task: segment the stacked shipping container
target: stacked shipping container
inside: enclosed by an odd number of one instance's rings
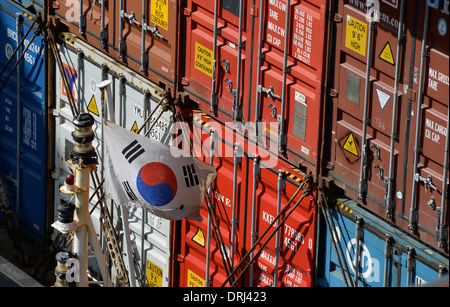
[[[448,254],[447,244],[448,238],[448,205],[448,154],[448,145],[449,75],[448,66],[440,63],[448,63],[449,34],[445,27],[449,22],[448,3],[443,7],[443,1],[415,1],[413,6],[409,1],[379,1],[379,12],[373,9],[376,14],[372,22],[369,14],[361,1],[348,1],[339,5],[335,15],[336,39],[335,68],[332,87],[334,94],[328,102],[332,109],[331,123],[328,131],[331,135],[328,164],[329,175],[345,192],[348,197],[358,200],[360,204],[426,243]]]
[[[203,223],[183,220],[179,231],[181,235],[179,250],[176,257],[180,262],[180,272],[178,284],[182,286],[219,286],[224,284],[229,272],[243,261],[246,265],[251,257],[255,257],[255,263],[251,265],[236,285],[253,286],[312,286],[314,276],[315,244],[316,230],[315,193],[302,199],[297,208],[291,215],[285,215],[301,197],[302,193],[296,193],[304,179],[305,174],[271,154],[264,148],[248,142],[231,127],[222,125],[201,111],[195,111],[192,128],[193,154],[201,159],[216,166],[219,175],[210,190],[209,198],[223,241],[214,237],[214,221],[208,214],[206,203],[202,209]],[[270,225],[281,210],[286,219],[278,231],[277,224]],[[229,264],[222,260],[220,249],[224,249],[229,258]],[[257,248],[248,258],[242,258],[255,244]],[[274,233],[274,235],[265,246],[264,242]],[[294,197],[288,207],[284,209],[289,200]],[[264,236],[266,230],[270,231]]]
[[[271,150],[294,165],[300,165],[316,171],[318,164],[321,127],[322,93],[326,44],[327,1],[289,1],[289,5],[284,1],[214,1],[187,1],[186,28],[186,55],[185,74],[181,82],[194,101],[198,102],[199,108],[222,122],[239,121],[250,123],[255,133],[266,135],[267,139],[275,141],[279,144]],[[258,126],[260,122],[277,124],[280,128],[271,130],[266,127],[262,132]]]
[[[62,61],[66,75],[71,82],[71,91],[80,112],[87,112],[92,115],[95,120],[93,130],[96,136],[92,144],[97,152],[99,164],[97,168],[100,181],[103,177],[103,163],[104,159],[102,134],[103,130],[103,118],[114,121],[128,130],[135,132],[143,126],[145,120],[157,106],[162,97],[161,89],[153,83],[146,79],[137,75],[128,68],[69,33],[64,33],[61,38],[64,43],[59,45]],[[129,227],[129,233],[132,249],[123,241],[122,245],[125,255],[135,254],[135,263],[124,261],[130,272],[137,272],[137,284],[142,284],[142,271],[147,272],[147,276],[154,274],[155,278],[145,281],[149,286],[167,286],[169,282],[171,223],[148,212],[142,213],[142,209],[123,210],[121,207],[110,205],[110,211],[118,231],[123,231],[124,227]],[[55,139],[56,146],[55,155],[55,205],[62,199],[67,198],[67,194],[60,192],[60,187],[64,185],[65,178],[72,171],[67,161],[74,145],[72,134],[74,130],[73,118],[68,101],[68,94],[63,84],[61,75],[57,70],[56,78]],[[169,134],[172,123],[172,115],[171,111],[163,112],[160,107],[152,116],[148,124],[143,128],[141,133],[148,133],[150,138],[166,143],[170,140]],[[91,180],[91,216],[101,242],[100,208],[92,209],[98,201],[99,195],[94,193],[98,184]],[[111,99],[113,110],[109,110],[101,96],[101,92],[96,86],[106,80],[112,81],[108,99]],[[151,131],[147,129],[156,121]],[[126,224],[121,223],[122,218],[127,220]]]
[[[152,1],[132,1],[120,0],[114,1],[59,0],[53,1],[51,14],[53,12],[68,27],[68,31],[78,36],[93,46],[134,70],[143,74],[163,89],[174,92],[177,81],[178,49],[179,32],[178,27],[178,2],[174,0]]]
[[[165,90],[174,98],[180,96],[187,107],[195,104],[188,137],[192,144],[192,152],[201,159],[216,166],[218,176],[210,191],[209,198],[216,221],[209,215],[206,202],[202,210],[203,222],[184,221],[171,223],[147,218],[144,236],[131,221],[136,244],[149,246],[149,273],[157,277],[151,286],[220,286],[240,261],[250,266],[237,284],[247,286],[330,286],[342,284],[338,271],[340,265],[331,250],[332,240],[322,219],[317,218],[317,201],[321,195],[312,184],[312,195],[305,198],[266,245],[257,240],[265,231],[274,232],[277,224],[270,225],[304,180],[312,173],[314,182],[346,196],[356,214],[370,221],[363,235],[366,250],[376,249],[383,234],[401,232],[403,238],[394,238],[399,258],[388,263],[382,256],[370,256],[384,264],[401,263],[409,244],[419,251],[420,263],[405,281],[400,270],[389,269],[384,283],[371,283],[369,274],[350,274],[365,286],[414,284],[437,276],[434,272],[448,270],[448,126],[449,94],[448,45],[449,1],[383,0],[369,2],[354,0],[263,0],[201,1],[197,0],[89,1],[51,1],[50,18],[62,24],[61,30],[69,30],[61,47],[68,79],[73,81],[73,91],[82,108],[98,117],[96,146],[101,157],[101,121],[100,98],[94,85],[102,80],[111,79],[116,118],[122,126],[134,131],[155,107],[154,99]],[[57,112],[55,140],[56,169],[61,169],[70,140],[71,116],[64,116],[64,93],[57,75],[55,87]],[[355,231],[343,235],[342,242],[350,263],[367,255],[363,247],[357,257],[350,242],[361,234]],[[353,227],[354,217],[336,209],[332,215],[340,231]],[[170,141],[165,134],[172,119],[168,117],[158,124],[152,136],[161,141]],[[243,258],[257,241],[253,264]],[[164,239],[152,241],[153,235],[162,231]],[[332,200],[335,195],[322,190],[322,194]],[[222,238],[214,236],[215,223]],[[141,216],[135,212],[130,221]]]
[[[48,183],[48,169],[52,167],[48,160],[47,148],[51,148],[51,143],[47,139],[48,116],[47,103],[48,83],[46,45],[43,33],[37,30],[39,22],[34,21],[44,22],[43,3],[36,3],[25,9],[16,3],[7,1],[0,1],[0,66],[3,73],[0,77],[0,103],[0,175],[5,186],[5,193],[20,225],[21,231],[24,236],[35,240],[37,246],[43,246],[47,237],[50,217],[47,205],[47,198],[50,191]],[[14,71],[11,70],[23,52],[23,59]],[[16,47],[19,51],[12,57]]]

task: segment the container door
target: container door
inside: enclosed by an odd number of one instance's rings
[[[83,0],[58,0],[53,4],[54,14],[61,19],[69,28],[70,32],[74,33],[85,40],[90,44],[98,49],[110,54],[113,54],[114,30],[114,17],[116,4],[112,1],[108,0],[91,1]]]
[[[272,237],[259,255],[254,263],[247,272],[248,286],[275,287],[311,287],[314,282],[315,236],[315,205],[314,198],[310,196],[303,199],[299,205],[280,227],[276,234]],[[248,195],[249,211],[247,216],[249,231],[247,231],[247,251],[252,245],[268,229],[270,230],[257,246],[261,247],[275,230],[278,224],[271,225],[277,215],[287,204],[303,181],[304,174],[286,164],[278,163],[276,168],[266,168],[263,162],[259,163],[254,160],[249,160],[250,168],[256,167],[256,181],[252,178]],[[279,220],[280,222],[303,195],[301,191],[296,198],[292,201]],[[255,253],[261,248],[255,248]],[[254,219],[252,224],[253,215]]]
[[[215,116],[221,123],[232,121],[234,117],[242,117],[242,99],[247,96],[244,87],[246,82],[245,63],[246,54],[243,47],[246,43],[246,19],[248,12],[246,8],[249,2],[244,0],[244,13],[242,19],[242,32],[238,33],[240,21],[239,14],[239,0],[229,1],[218,1],[218,6],[215,12],[214,1],[205,2],[192,0],[188,2],[186,10],[186,44],[185,77],[182,82],[186,91],[191,95],[193,100],[199,103],[199,108],[203,111]],[[214,50],[214,20],[216,16],[218,20],[217,27],[216,50]],[[239,38],[241,34],[241,46],[239,46]],[[214,69],[215,63],[215,78],[213,77]],[[239,52],[241,61],[239,62]],[[236,111],[237,107],[241,111]]]
[[[263,232],[270,227],[266,240],[276,227],[270,225],[281,209],[296,191],[304,175],[298,170],[278,160],[276,155],[271,155],[245,141],[231,126],[226,127],[202,112],[194,112],[193,139],[198,141],[193,148],[201,151],[200,158],[209,163],[210,140],[210,130],[214,130],[214,150],[213,165],[217,168],[218,175],[211,191],[215,208],[215,214],[224,243],[223,249],[230,258],[234,269],[239,264],[241,271],[251,258],[240,263],[242,258]],[[278,240],[275,234],[236,284],[240,286],[310,286],[313,282],[315,251],[315,213],[313,197],[309,197],[304,199],[298,207],[278,230]],[[180,286],[221,286],[227,278],[230,270],[220,253],[220,245],[215,238],[212,229],[208,232],[208,215],[205,207],[202,211],[203,222],[182,221],[181,226],[180,254],[177,258],[180,262]],[[254,255],[262,246],[264,239],[256,247]],[[254,158],[256,153],[259,157],[255,166]],[[235,160],[237,148],[240,153]],[[200,133],[203,126],[203,138]],[[294,207],[292,202],[289,208]],[[240,275],[235,273],[234,278]]]
[[[263,23],[262,41],[258,42],[258,36],[255,36],[254,64],[248,68],[253,70],[254,81],[260,80],[260,84],[253,83],[251,91],[255,94],[251,105],[252,113],[252,121],[256,118],[253,114],[257,113],[258,120],[265,122],[275,122],[282,126],[284,131],[270,131],[270,137],[279,145],[276,153],[282,149],[280,156],[296,166],[300,164],[315,171],[318,158],[322,99],[321,87],[324,82],[324,75],[326,36],[326,27],[327,23],[324,17],[327,7],[326,1],[291,1],[288,9],[286,1],[270,1],[265,3],[263,15],[258,20]],[[285,38],[289,34],[289,42],[285,46]],[[286,19],[289,10],[289,18],[286,29]],[[259,60],[257,55],[261,53],[263,57]],[[286,68],[284,62],[286,56]]]
[[[115,57],[123,62],[132,69],[140,72],[151,80],[159,85],[166,90],[170,88],[174,90],[173,86],[176,76],[176,65],[178,61],[176,57],[178,51],[177,47],[178,37],[178,6],[177,1],[173,0],[166,1],[156,0],[129,1],[119,0],[115,11],[116,27],[115,31],[118,35],[118,50]],[[166,84],[169,88],[164,88]]]
[[[46,238],[48,225],[47,220],[47,147],[48,143],[47,130],[47,65],[45,56],[46,48],[45,40],[39,35],[34,39],[20,63],[5,84],[7,76],[33,35],[32,30],[0,78],[0,86],[5,85],[0,94],[0,175],[5,186],[9,202],[16,215],[23,235],[41,242]],[[0,6],[0,31],[1,35],[0,44],[0,66],[3,68],[24,35],[32,24],[32,15],[18,6],[3,0]]]
[[[449,173],[444,168],[444,159],[448,102],[448,65],[438,66],[448,62],[448,47],[441,43],[450,34],[441,27],[448,22],[448,13],[441,7],[437,10],[430,4],[418,1],[411,5],[404,1],[380,1],[371,26],[370,14],[362,1],[339,2],[338,11],[335,20],[337,32],[336,37],[335,71],[333,107],[332,142],[330,173],[336,184],[343,189],[348,197],[357,200],[373,212],[391,221],[404,230],[412,232],[430,245],[438,247],[436,233],[439,210],[434,209],[441,204],[444,173]],[[425,53],[421,52],[424,24],[428,26]],[[425,23],[426,10],[430,19]],[[443,213],[444,218],[448,213],[446,208]],[[448,237],[448,232],[444,231],[443,236]],[[421,69],[421,58],[424,64]]]
[[[60,45],[62,59],[67,77],[71,81],[72,91],[80,109],[92,115],[96,121],[93,128],[96,138],[92,143],[99,157],[98,176],[101,181],[103,166],[102,143],[101,133],[102,129],[102,109],[109,119],[115,118],[116,123],[129,130],[135,132],[143,125],[144,121],[156,107],[161,96],[161,89],[144,78],[136,77],[135,73],[104,54],[90,48],[85,43],[71,35],[67,35],[67,45]],[[170,268],[170,253],[171,221],[156,217],[152,214],[141,209],[129,208],[128,213],[130,236],[135,262],[136,279],[139,286],[142,282],[141,276],[145,277],[145,285],[153,287],[160,287],[169,285]],[[57,110],[59,115],[56,119],[56,147],[55,158],[59,176],[55,183],[55,200],[57,204],[61,198],[66,198],[67,194],[63,194],[58,190],[64,183],[65,178],[71,171],[67,162],[69,154],[73,147],[72,132],[74,128],[72,114],[67,102],[67,94],[62,85],[61,77],[58,71],[56,75]],[[148,132],[150,138],[167,143],[171,140],[170,135],[172,116],[169,111],[160,114],[160,110],[155,110],[146,128],[142,130],[141,134]],[[108,110],[107,105],[103,109],[100,91],[96,85],[103,80],[111,80],[111,92],[113,104],[113,110]],[[120,208],[108,200],[111,216],[116,227],[124,227],[122,220]],[[98,207],[91,216],[98,235],[101,240],[100,213]],[[97,196],[93,196],[91,200],[91,207],[97,202]],[[95,189],[95,184],[91,179],[91,194]],[[147,130],[156,120],[151,132]],[[118,228],[119,233],[124,228]]]
[[[193,152],[198,158],[207,163],[213,163],[217,170],[218,175],[209,192],[209,198],[213,208],[214,219],[209,217],[205,201],[202,205],[201,213],[203,221],[197,222],[184,219],[181,223],[180,255],[177,257],[180,262],[180,280],[173,286],[206,287],[210,286],[217,287],[221,286],[230,271],[230,265],[236,266],[243,255],[243,240],[242,228],[246,226],[241,216],[245,209],[244,198],[246,186],[245,177],[246,171],[242,148],[237,146],[237,152],[229,142],[230,136],[225,131],[220,123],[212,121],[209,117],[205,118],[194,112],[194,118],[192,130]],[[222,258],[221,249],[228,258],[228,262]],[[214,234],[214,229],[218,229],[218,238]],[[212,137],[210,133],[212,128],[215,132]],[[218,228],[213,227],[218,224]]]

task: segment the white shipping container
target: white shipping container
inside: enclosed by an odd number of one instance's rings
[[[100,181],[103,177],[103,167],[102,126],[103,116],[110,120],[114,117],[116,123],[129,130],[135,131],[140,128],[162,98],[162,91],[157,85],[137,74],[128,68],[69,33],[64,33],[63,37],[64,43],[58,46],[66,75],[75,101],[80,113],[89,113],[96,119],[93,128],[95,135],[93,144],[98,156],[97,172]],[[170,252],[171,222],[155,216],[149,212],[145,212],[144,224],[142,229],[142,209],[130,208],[128,215],[131,243],[133,251],[137,285],[141,285],[141,268],[146,268],[147,280],[147,286],[168,286],[170,273]],[[52,112],[55,116],[55,171],[54,175],[55,183],[55,221],[56,219],[56,206],[61,199],[69,200],[70,196],[60,192],[60,188],[64,183],[66,176],[72,172],[67,161],[74,144],[72,134],[74,130],[73,117],[60,73],[56,67],[55,80],[56,109]],[[162,114],[153,129],[149,132],[148,137],[166,143],[170,142],[170,131],[173,120],[173,112],[167,111]],[[105,80],[111,80],[111,96],[114,108],[114,113],[107,109],[102,112],[102,105],[101,94],[97,84]],[[120,208],[114,205],[109,207],[115,227],[119,237],[121,249],[126,254],[123,230],[125,224],[121,219]],[[98,205],[91,217],[98,236],[101,243],[101,229],[99,221],[100,212]],[[146,134],[146,129],[156,120],[160,112],[161,107],[153,115],[149,123],[139,134]],[[96,203],[98,198],[93,196],[90,204],[91,208]],[[123,254],[124,262],[128,269],[127,255]],[[91,196],[95,188],[91,179]],[[108,256],[106,246],[103,253]],[[141,255],[144,244],[144,257]],[[110,268],[110,272],[114,272],[114,268]],[[109,199],[107,203],[112,204]]]

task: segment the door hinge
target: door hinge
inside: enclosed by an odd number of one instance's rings
[[[188,8],[184,8],[183,10],[183,14],[186,16],[191,16],[192,11]]]
[[[407,92],[407,99],[412,101],[415,102],[416,100],[416,91],[412,89],[409,89],[408,87]]]
[[[329,96],[335,98],[339,97],[338,96],[338,91],[335,89],[329,89]]]
[[[333,22],[334,21],[337,23],[342,23],[343,19],[343,18],[342,16],[338,14],[334,14],[333,18]]]
[[[185,259],[185,256],[180,254],[178,254],[176,258],[178,262],[179,262],[183,263]]]
[[[60,110],[53,108],[51,110],[51,114],[55,117],[59,117],[60,115]]]

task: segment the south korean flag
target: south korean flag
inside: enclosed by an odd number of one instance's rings
[[[107,190],[107,194],[118,204],[145,208],[157,216],[170,220],[179,220],[185,218],[192,220],[201,221],[200,208],[207,190],[216,177],[217,173],[214,167],[193,157],[173,157],[169,146],[142,136],[127,130],[111,122],[106,122],[104,127],[106,156],[105,166]]]

